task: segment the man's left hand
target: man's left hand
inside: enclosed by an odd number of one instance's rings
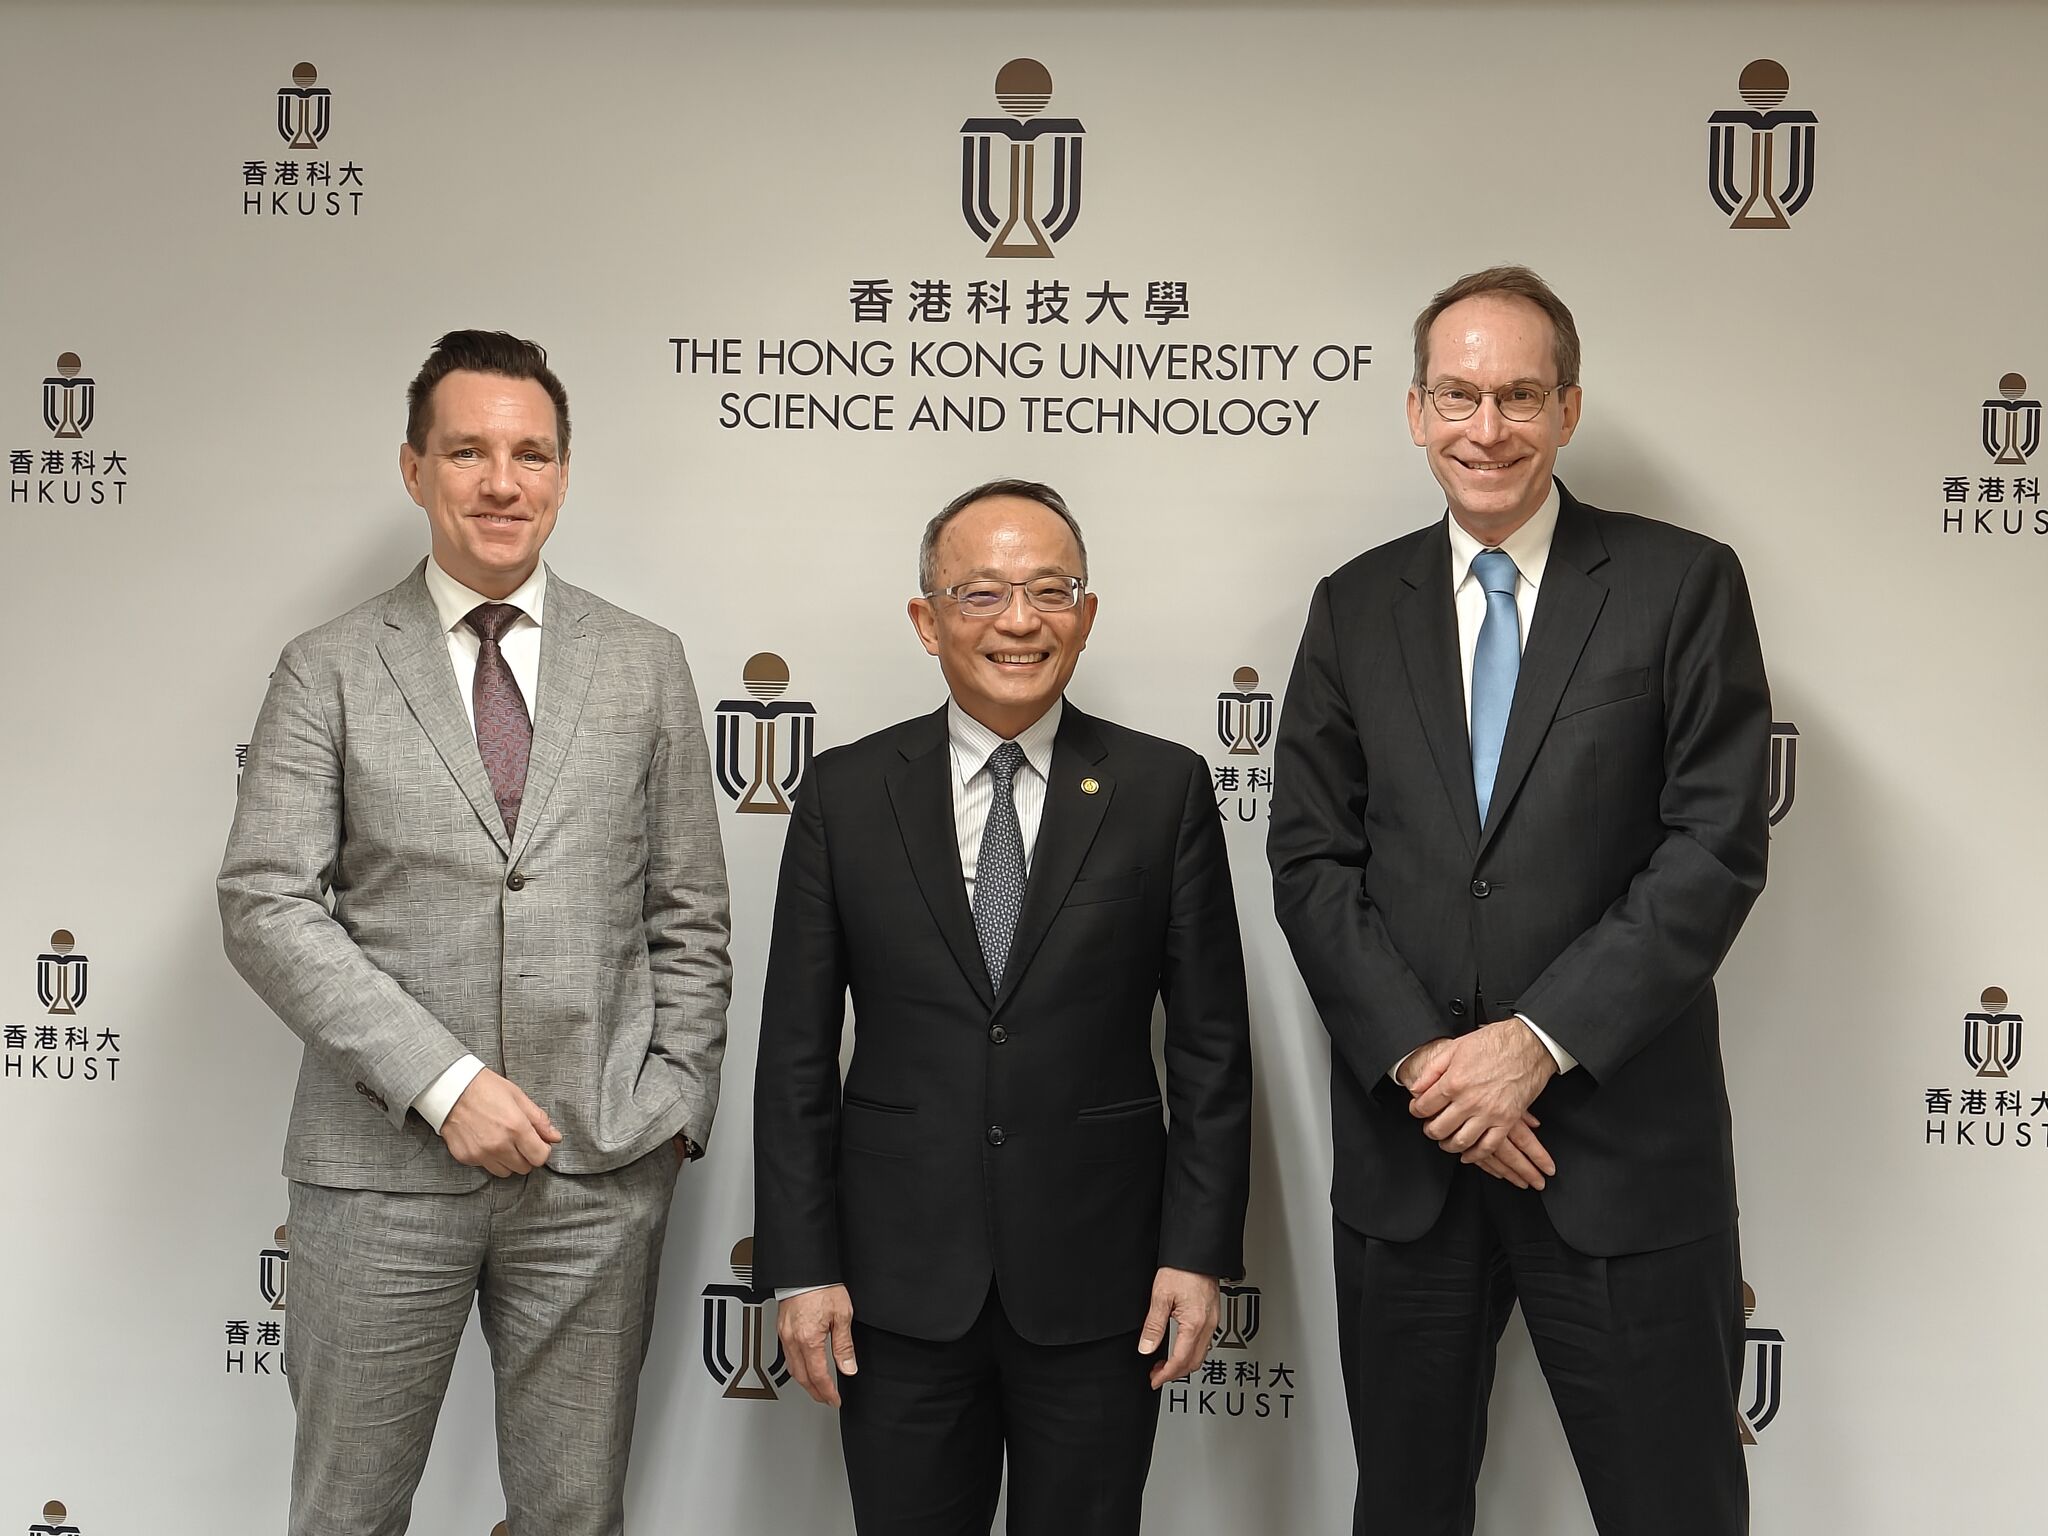
[[[1166,1382],[1189,1373],[1205,1359],[1220,1316],[1219,1281],[1214,1277],[1162,1266],[1155,1277],[1150,1308],[1143,1325],[1137,1350],[1142,1354],[1154,1354],[1163,1339],[1169,1317],[1177,1326],[1171,1354],[1153,1365],[1149,1374],[1151,1388],[1157,1390]]]
[[[1479,1159],[1496,1156],[1516,1131],[1526,1125],[1525,1113],[1557,1070],[1549,1051],[1521,1019],[1510,1017],[1456,1038],[1451,1051],[1435,1060],[1435,1073],[1417,1076],[1409,1113],[1424,1122],[1423,1131],[1444,1150],[1472,1162],[1475,1150]]]

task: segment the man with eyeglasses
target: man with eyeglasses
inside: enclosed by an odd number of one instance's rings
[[[1218,1279],[1241,1274],[1252,1089],[1245,982],[1228,862],[1206,766],[1191,750],[1086,715],[1062,697],[1097,613],[1078,523],[1051,487],[1005,479],[960,495],[926,526],[909,618],[951,691],[944,707],[818,757],[803,781],[785,843],[763,1006],[756,1084],[756,1282],[777,1288],[780,1340],[796,1378],[816,1400],[837,1407],[854,1516],[862,1536],[987,1532],[1008,1456],[1008,1529],[1015,1536],[1136,1535],[1162,1385],[1201,1363],[1218,1319]],[[1164,1103],[1151,1049],[1153,1005],[1164,998]],[[847,995],[854,1012],[854,1050],[842,1089],[839,1061]]]
[[[1471,1533],[1497,1339],[1519,1301],[1602,1536],[1723,1536],[1748,1530],[1746,1478],[1736,1422],[1743,1323],[1731,1136],[1712,977],[1765,882],[1769,694],[1743,571],[1727,546],[1677,527],[1581,504],[1551,473],[1580,420],[1579,341],[1569,310],[1533,271],[1505,266],[1460,279],[1418,316],[1408,423],[1448,501],[1448,517],[1358,557],[1316,587],[1280,723],[1269,846],[1278,916],[1331,1040],[1338,1335],[1360,1474],[1353,1529],[1398,1536]]]

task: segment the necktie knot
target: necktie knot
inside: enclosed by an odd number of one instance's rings
[[[1484,549],[1474,557],[1471,569],[1484,591],[1491,595],[1514,595],[1519,572],[1513,560],[1503,549]]]
[[[998,791],[1005,794],[1010,792],[1016,770],[1023,761],[1024,755],[1021,746],[1013,740],[1003,742],[988,759],[987,768]]]
[[[466,616],[465,623],[483,642],[496,644],[524,611],[514,605],[494,602],[480,605]]]

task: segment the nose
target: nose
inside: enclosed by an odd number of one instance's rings
[[[509,454],[493,454],[487,456],[480,490],[483,495],[497,502],[508,502],[518,499],[519,485]]]
[[[1507,419],[1500,413],[1495,395],[1490,392],[1481,395],[1478,408],[1467,421],[1466,428],[1468,435],[1478,442],[1492,442],[1500,440],[1506,433]]]
[[[995,622],[999,628],[1008,633],[1026,633],[1038,627],[1039,612],[1031,603],[1024,587],[1013,587],[1009,604],[996,618]]]

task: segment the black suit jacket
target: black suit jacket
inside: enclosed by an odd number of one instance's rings
[[[844,1282],[859,1318],[890,1331],[939,1341],[960,1337],[977,1318],[994,1276],[1010,1323],[1034,1343],[1076,1343],[1138,1328],[1159,1265],[1230,1277],[1241,1274],[1251,1099],[1247,998],[1227,855],[1204,763],[1188,749],[1093,719],[1067,704],[1056,738],[1047,795],[1001,997],[993,997],[964,888],[952,800],[952,768],[944,708],[817,757],[799,792],[784,850],[764,1000],[756,1088],[756,1276],[764,1287]],[[1154,998],[1165,999],[1165,1118],[1151,1048]],[[842,1090],[838,1057],[847,993],[854,1009],[854,1051]]]
[[[1426,1139],[1387,1071],[1422,1043],[1522,1011],[1571,1052],[1581,1066],[1554,1079],[1533,1107],[1559,1171],[1542,1196],[1553,1225],[1571,1245],[1596,1256],[1652,1250],[1725,1230],[1736,1220],[1734,1169],[1713,975],[1765,881],[1769,697],[1742,568],[1728,547],[1670,525],[1582,505],[1561,487],[1561,510],[1524,653],[1486,826],[1477,821],[1446,528],[1441,522],[1357,557],[1316,589],[1279,726],[1269,843],[1278,918],[1333,1042],[1334,1207],[1341,1220],[1371,1235],[1405,1242],[1434,1224],[1458,1161]]]

